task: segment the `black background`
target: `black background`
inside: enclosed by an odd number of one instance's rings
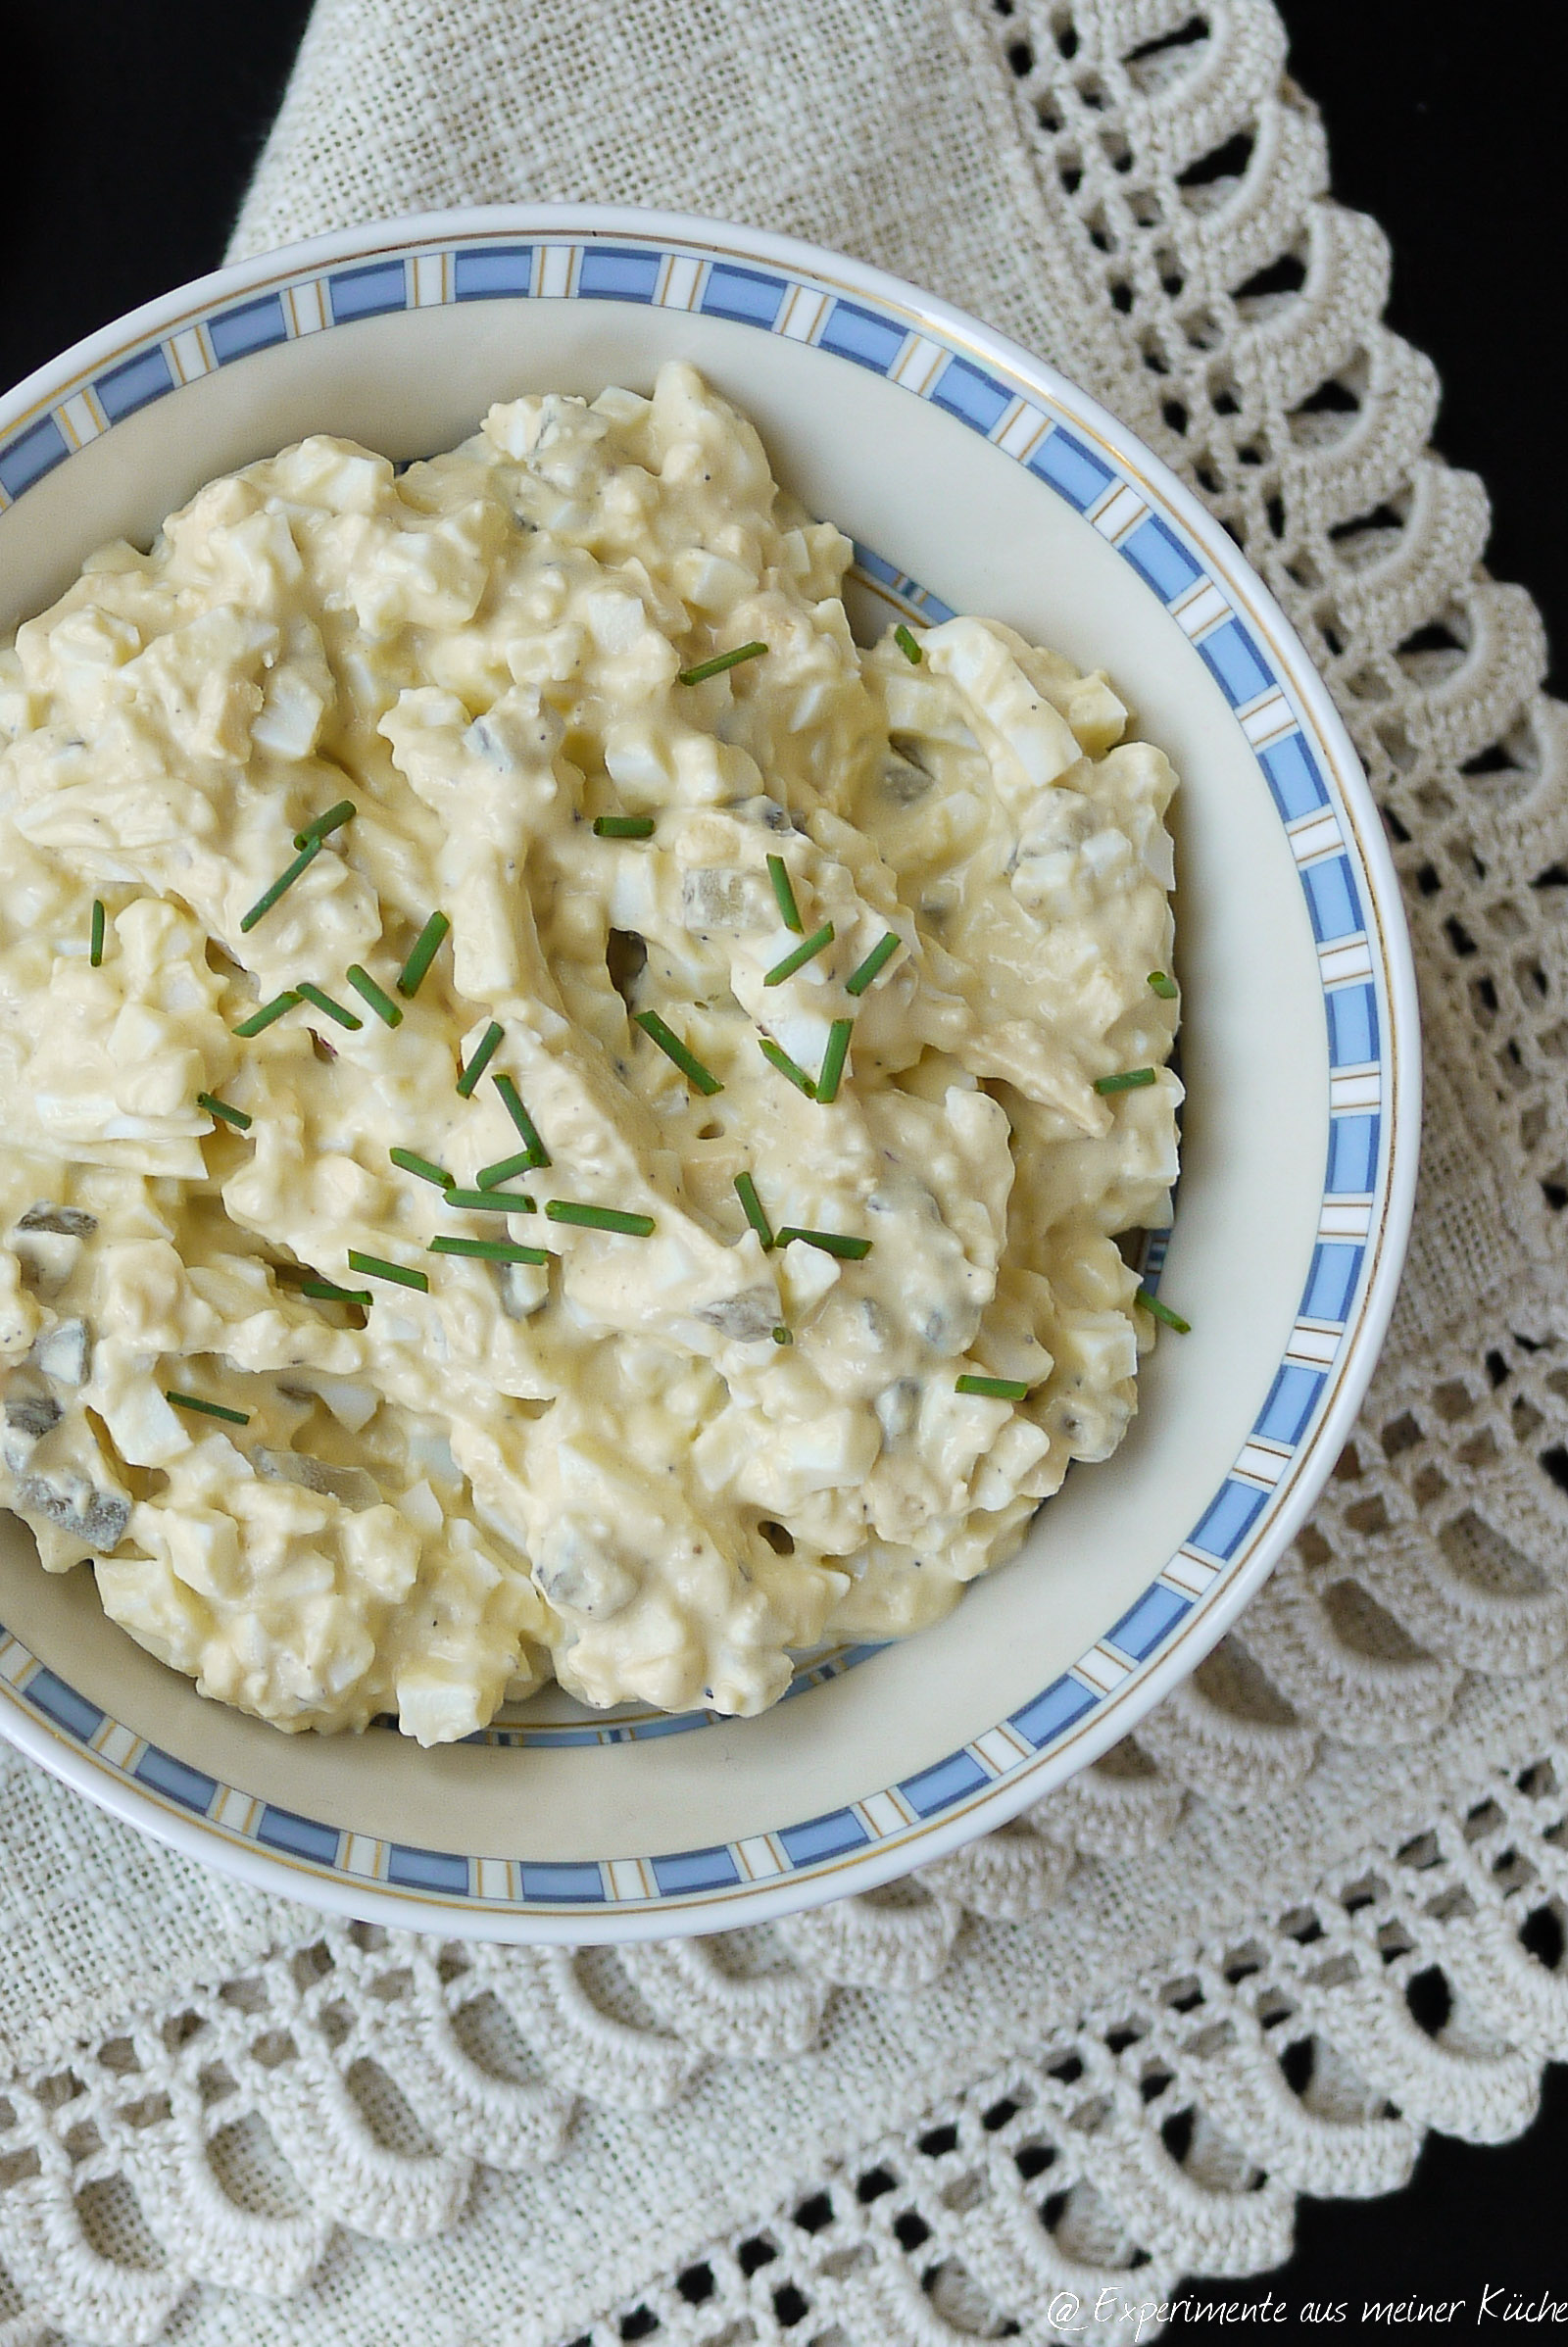
[[[1518,5],[1493,14],[1398,0],[1284,0],[1295,76],[1325,112],[1338,197],[1378,216],[1396,255],[1390,323],[1435,358],[1446,386],[1437,443],[1449,461],[1482,473],[1494,498],[1491,571],[1528,586],[1545,612],[1560,667],[1568,636],[1560,493],[1563,368],[1549,360],[1563,307],[1564,126],[1556,11]],[[7,98],[0,167],[0,382],[8,384],[84,332],[220,260],[229,224],[279,96],[308,8],[304,0],[77,0],[71,6],[0,5],[0,68]],[[1316,2336],[1353,2338],[1364,2297],[1467,2298],[1453,2328],[1472,2328],[1482,2288],[1568,2291],[1568,2255],[1560,2245],[1568,2176],[1568,2071],[1549,2072],[1542,2119],[1518,2143],[1489,2150],[1430,2139],[1410,2188],[1372,2202],[1302,2203],[1293,2264],[1251,2282],[1198,2284],[1202,2299],[1350,2302],[1349,2323]],[[1171,2336],[1234,2338],[1232,2325],[1181,2323]],[[1288,2340],[1303,2335],[1291,2319],[1258,2334]]]

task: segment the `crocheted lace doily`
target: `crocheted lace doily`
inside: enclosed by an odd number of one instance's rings
[[[436,1944],[229,1896],[172,1992],[32,2016],[27,2066],[0,2088],[0,2347],[71,2341],[520,2341],[804,2342],[842,2347],[1023,2335],[1127,2340],[1181,2275],[1257,2272],[1288,2254],[1295,2194],[1375,2194],[1402,2180],[1427,2127],[1495,2141],[1528,2122],[1544,2058],[1568,2054],[1568,1705],[1558,1662],[1568,1641],[1568,1138],[1563,709],[1542,697],[1543,632],[1528,596],[1485,574],[1486,493],[1430,452],[1434,369],[1381,324],[1389,259],[1377,225],[1332,202],[1319,119],[1284,73],[1285,31],[1266,0],[700,0],[573,12],[563,0],[321,0],[237,239],[249,251],[351,219],[503,193],[644,200],[766,220],[900,268],[1053,355],[1136,427],[1219,513],[1294,618],[1348,721],[1396,843],[1420,969],[1430,1062],[1424,1170],[1410,1270],[1371,1397],[1315,1519],[1232,1637],[1108,1759],[1009,1828],[890,1891],[721,1940],[576,1954]],[[190,1874],[116,1841],[148,1979],[170,1977],[159,1919]],[[61,1849],[81,1847],[73,1797],[52,1789]]]

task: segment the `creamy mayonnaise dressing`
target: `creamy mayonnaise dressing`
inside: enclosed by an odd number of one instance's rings
[[[291,1728],[357,1728],[387,1712],[423,1743],[463,1736],[548,1676],[586,1701],[755,1713],[784,1692],[795,1648],[915,1631],[1008,1552],[1071,1460],[1104,1459],[1134,1412],[1137,1356],[1153,1334],[1114,1237],[1166,1222],[1176,1162],[1171,952],[1168,761],[1134,740],[1110,684],[972,617],[857,650],[839,598],[850,543],[777,491],[756,431],[685,366],[665,367],[652,398],[529,396],[495,407],[471,442],[410,468],[322,436],[203,488],[145,553],[115,543],[0,656],[0,1305],[5,1499],[30,1523],[51,1571],[91,1555],[106,1610],[205,1692]],[[507,1159],[511,1211],[460,1202],[390,1155],[420,1157],[468,1197]],[[354,807],[259,916],[315,817]],[[451,928],[412,994],[398,980],[435,911]],[[831,1101],[810,1093],[851,1018],[847,1064]],[[634,1218],[631,1231],[554,1218],[563,1200]],[[440,1238],[498,1243],[521,1260],[431,1250]],[[1013,1381],[1024,1399],[958,1391],[960,1377]],[[696,682],[685,672],[756,643],[766,650]],[[831,923],[832,937],[782,979],[776,965]],[[677,1064],[637,1012],[698,1063]]]

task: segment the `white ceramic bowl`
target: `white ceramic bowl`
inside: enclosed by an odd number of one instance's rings
[[[200,1697],[102,1617],[89,1572],[46,1578],[13,1519],[0,1545],[0,1730],[86,1794],[188,1852],[309,1902],[451,1934],[587,1941],[710,1930],[872,1886],[999,1824],[1118,1739],[1216,1641],[1298,1528],[1349,1426],[1387,1325],[1412,1204],[1418,1123],[1418,1029],[1406,937],[1378,817],[1348,741],[1300,645],[1225,533],[1134,437],[1051,368],[956,311],[872,269],[761,232],[625,210],[521,207],[457,213],[346,232],[215,273],[84,341],[0,404],[0,617],[13,622],[46,605],[106,537],[142,539],[204,480],[317,429],[352,435],[396,458],[428,453],[466,436],[491,400],[533,388],[647,387],[661,360],[688,357],[758,421],[782,479],[860,543],[858,624],[951,607],[1001,616],[1088,668],[1106,664],[1143,731],[1175,759],[1186,1131],[1177,1223],[1150,1263],[1194,1333],[1162,1336],[1143,1374],[1140,1417],[1112,1463],[1074,1471],[1014,1562],[971,1589],[954,1617],[906,1643],[829,1657],[760,1720],[589,1715],[552,1694],[469,1744],[424,1752],[393,1734],[292,1737]]]

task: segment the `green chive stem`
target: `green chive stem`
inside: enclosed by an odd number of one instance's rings
[[[846,981],[846,992],[857,997],[863,995],[895,953],[902,942],[898,934],[890,931],[870,951]]]
[[[508,1263],[542,1265],[551,1260],[548,1251],[507,1241],[439,1236],[430,1242],[428,1251]]]
[[[533,1169],[539,1162],[539,1158],[531,1149],[519,1152],[479,1169],[475,1177],[477,1190],[483,1192],[495,1189],[515,1175]]]
[[[377,1278],[422,1293],[428,1293],[428,1277],[423,1271],[409,1268],[355,1249],[350,1249],[347,1254],[350,1268],[370,1277]]]
[[[764,1251],[770,1251],[775,1244],[773,1232],[760,1198],[754,1179],[749,1171],[743,1171],[734,1177],[734,1186],[749,1224],[758,1237]]]
[[[1109,1096],[1136,1089],[1146,1088],[1156,1083],[1156,1071],[1152,1067],[1145,1067],[1102,1077],[1095,1080],[1093,1088],[1098,1095]]]
[[[776,854],[768,854],[766,860],[770,881],[783,924],[791,932],[798,935],[804,933],[804,924],[798,906],[789,870],[782,856]]]
[[[236,1037],[248,1039],[259,1034],[299,1003],[301,997],[298,991],[290,989],[278,995],[231,1030]]]
[[[921,664],[923,651],[907,626],[901,622],[894,629],[894,639],[900,650],[912,664]]]
[[[833,923],[828,921],[785,955],[764,974],[763,985],[773,987],[785,981],[833,943],[835,933]]]
[[[602,815],[595,818],[592,827],[595,836],[600,838],[636,840],[650,838],[655,832],[655,819],[649,815]]]
[[[300,982],[298,991],[302,999],[311,1003],[345,1029],[359,1032],[365,1023],[359,1016],[339,1003],[312,981]]]
[[[306,1297],[369,1307],[374,1299],[369,1291],[345,1289],[333,1283],[317,1279],[309,1279],[301,1282],[301,1292]]]
[[[430,915],[409,954],[396,983],[399,993],[407,1000],[416,995],[451,925],[447,916],[439,910]]]
[[[861,1260],[869,1253],[872,1244],[870,1240],[797,1226],[786,1226],[777,1232],[777,1244],[781,1248],[796,1241],[801,1241],[841,1259]]]
[[[198,1093],[196,1103],[211,1115],[227,1123],[241,1131],[249,1129],[253,1121],[251,1115],[217,1097],[206,1093]]]
[[[94,899],[92,905],[90,939],[90,965],[94,968],[101,966],[105,942],[106,910],[102,901]]]
[[[294,837],[294,847],[302,851],[312,840],[321,845],[329,834],[353,819],[357,811],[354,803],[344,800],[336,804],[324,813],[310,819]]]
[[[774,1327],[772,1334],[772,1341],[778,1345],[793,1345],[794,1340],[792,1332],[784,1325]]]
[[[303,873],[320,851],[321,843],[319,839],[313,838],[241,918],[240,927],[242,935],[254,928]]]
[[[1030,1389],[1027,1381],[965,1374],[956,1378],[956,1390],[958,1394],[1018,1402],[1026,1397]]]
[[[1160,1322],[1181,1334],[1191,1333],[1191,1324],[1165,1304],[1151,1291],[1146,1288],[1139,1288],[1134,1300]]]
[[[760,1049],[766,1059],[807,1097],[815,1100],[815,1082],[769,1037],[759,1037]]]
[[[556,1222],[638,1237],[651,1235],[655,1227],[654,1216],[564,1199],[551,1199],[546,1202],[545,1211],[547,1218]]]
[[[754,640],[733,650],[718,655],[693,667],[678,672],[678,681],[684,685],[695,685],[756,658],[764,655],[768,649],[765,643]]]
[[[230,1423],[243,1426],[249,1423],[251,1413],[234,1409],[177,1390],[166,1390],[165,1398],[175,1406]]]
[[[1155,971],[1149,974],[1147,984],[1158,998],[1165,1001],[1173,1001],[1177,999],[1179,990],[1171,977],[1163,971]]]
[[[499,1022],[491,1021],[466,1067],[462,1070],[457,1085],[459,1096],[465,1098],[471,1097],[473,1091],[503,1039],[504,1029]]]
[[[529,1213],[536,1211],[535,1199],[526,1193],[509,1191],[499,1187],[469,1189],[454,1187],[446,1193],[443,1202],[450,1209],[456,1210]]]
[[[416,1153],[401,1148],[389,1148],[389,1158],[394,1165],[443,1190],[450,1190],[454,1183],[454,1176],[434,1162]]]
[[[384,1023],[393,1030],[402,1023],[404,1013],[367,970],[356,962],[348,967],[345,974],[347,981]]]
[[[855,1020],[847,1017],[832,1021],[821,1068],[816,1083],[816,1097],[819,1102],[830,1105],[836,1099],[845,1066]]]
[[[634,1021],[662,1052],[675,1064],[701,1094],[711,1097],[724,1089],[722,1082],[708,1069],[655,1011],[636,1012]]]
[[[541,1168],[550,1167],[551,1159],[540,1135],[520,1098],[514,1080],[509,1074],[499,1073],[493,1079],[497,1091],[528,1152],[531,1165]],[[479,1187],[487,1187],[481,1175]]]

